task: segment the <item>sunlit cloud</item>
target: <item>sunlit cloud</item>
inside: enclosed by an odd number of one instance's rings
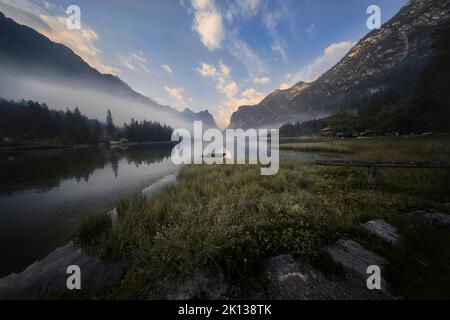
[[[241,105],[251,105],[259,103],[266,95],[266,93],[260,92],[252,88],[246,88],[242,89],[237,82],[233,80],[230,67],[229,67],[221,61],[219,61],[219,67],[212,64],[203,63],[197,68],[197,72],[203,77],[212,79],[215,83],[217,92],[221,94],[226,99],[219,105],[219,110],[215,118],[216,122],[220,128],[228,127],[231,114]],[[271,80],[267,77],[262,77],[251,80],[255,83],[262,84],[268,83]]]
[[[198,73],[204,77],[215,77],[217,71],[214,65],[212,65],[205,63],[201,63],[201,66],[196,69]]]
[[[250,105],[256,105],[264,99],[267,94],[256,90],[251,88],[245,90],[238,96],[233,97],[232,99],[228,99],[225,103],[220,106],[218,114],[216,118],[216,122],[220,128],[224,128],[228,127],[230,122],[231,115],[241,106]]]
[[[164,86],[165,91],[174,99],[176,100],[178,106],[185,104],[184,92],[185,90],[184,88],[180,87],[179,88],[175,87]]]
[[[222,21],[222,17],[220,13],[216,7],[214,0],[192,0],[191,3],[194,11],[194,15],[193,30],[197,32],[203,45],[208,49],[212,51],[221,47],[221,43],[225,36],[225,33]]]
[[[279,88],[281,90],[285,90],[290,88],[291,86],[290,84],[286,83],[282,83]]]

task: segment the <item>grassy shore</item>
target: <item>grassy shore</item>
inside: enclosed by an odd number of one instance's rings
[[[331,142],[317,142],[315,143],[288,143],[280,145],[280,150],[294,151],[311,152],[337,153],[352,153],[353,151],[350,146],[345,146],[341,145]]]
[[[165,189],[150,200],[139,197],[118,204],[118,223],[113,225],[105,218],[106,213],[93,216],[82,225],[77,238],[82,245],[108,260],[121,262],[127,269],[122,283],[107,297],[116,298],[148,298],[163,290],[163,283],[185,278],[194,273],[213,268],[218,269],[228,277],[245,282],[251,275],[253,266],[274,255],[288,253],[312,263],[325,271],[328,267],[318,249],[342,237],[350,237],[391,261],[386,278],[391,282],[395,294],[410,298],[450,298],[450,250],[442,250],[450,241],[449,230],[436,226],[427,226],[410,220],[405,213],[416,208],[432,208],[449,211],[450,195],[450,171],[441,169],[384,169],[379,172],[378,183],[375,187],[367,187],[367,169],[353,168],[318,167],[303,161],[282,161],[279,173],[275,176],[260,176],[259,167],[236,165],[187,165],[180,171],[177,184]],[[328,149],[331,145],[338,150],[345,150],[343,157],[365,160],[450,160],[450,139],[446,138],[343,140],[316,142],[314,150]],[[359,223],[381,217],[397,227],[404,238],[404,245],[393,248],[361,230]]]

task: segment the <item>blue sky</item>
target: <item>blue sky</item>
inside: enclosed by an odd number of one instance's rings
[[[227,126],[230,115],[241,105],[255,104],[275,89],[288,87],[301,80],[311,82],[336,63],[360,39],[369,32],[366,26],[368,5],[378,5],[381,9],[382,23],[392,17],[407,1],[403,0],[132,0],[87,0],[83,1],[65,0],[48,1],[40,0],[0,0],[0,10],[18,22],[34,28],[54,41],[62,43],[70,47],[90,64],[101,71],[116,74],[135,89],[160,103],[169,105],[180,110],[186,107],[196,111],[207,109],[212,113],[220,126]],[[71,31],[65,27],[65,9],[70,5],[78,5],[81,10],[81,30]]]

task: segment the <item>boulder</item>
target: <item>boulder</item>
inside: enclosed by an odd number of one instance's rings
[[[361,225],[364,229],[373,234],[377,236],[394,245],[398,245],[400,240],[400,236],[396,228],[388,223],[382,219],[372,220],[365,223]]]
[[[450,215],[445,213],[440,212],[433,210],[426,211],[424,210],[418,210],[411,212],[407,215],[412,218],[416,220],[421,221],[428,224],[436,224],[448,226],[450,225]]]
[[[122,276],[123,271],[120,266],[113,264],[106,264],[98,258],[89,254],[77,246],[72,241],[70,243],[53,251],[43,260],[37,261],[18,274],[14,273],[0,279],[0,299],[36,299],[44,297],[47,294],[60,294],[68,291],[66,282],[70,274],[67,274],[67,267],[71,265],[76,265],[80,267],[81,275],[81,292],[93,293],[98,291],[101,292],[116,285]]]

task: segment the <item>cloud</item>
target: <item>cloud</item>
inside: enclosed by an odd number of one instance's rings
[[[272,36],[273,42],[271,49],[275,52],[279,54],[285,63],[287,62],[287,56],[285,51],[281,44],[282,40],[277,30],[278,25],[284,15],[284,11],[269,11],[264,14],[263,18],[263,22],[268,32]]]
[[[251,79],[253,83],[257,84],[262,85],[270,83],[270,78],[268,77],[259,77],[261,78],[256,77]]]
[[[288,79],[291,84],[301,81],[310,82],[315,80],[325,72],[327,71],[343,58],[356,43],[352,41],[343,41],[338,43],[334,43],[327,47],[321,55],[314,59],[315,60],[294,74],[289,76]]]
[[[260,0],[237,0],[233,2],[228,0],[228,6],[224,14],[225,17],[228,22],[232,22],[236,18],[241,17],[239,18],[247,19],[250,17],[255,16],[258,12],[260,8],[262,1]]]
[[[226,99],[234,99],[239,90],[239,88],[236,82],[232,81],[231,82],[225,83],[219,83],[217,86],[218,91],[223,94],[228,98]]]
[[[308,36],[313,37],[315,34],[317,30],[317,28],[315,24],[312,24],[307,27],[306,32]]]
[[[217,72],[217,71],[214,65],[212,65],[205,63],[201,63],[201,66],[197,68],[198,73],[202,75],[204,77],[215,77]]]
[[[118,70],[102,62],[101,51],[96,44],[99,40],[99,36],[90,26],[82,21],[81,30],[69,30],[66,25],[66,15],[64,9],[47,1],[0,0],[3,13],[17,22],[28,26],[36,30],[51,40],[55,42],[63,44],[69,47],[87,63],[101,72],[108,73],[117,74]]]
[[[214,0],[191,0],[192,5],[194,13],[193,30],[198,33],[199,36],[202,43],[207,49],[212,51],[221,47],[221,43],[225,36],[224,27],[222,21],[222,17],[215,5]]]
[[[143,71],[146,73],[150,73],[150,69],[147,65],[147,59],[144,54],[144,53],[140,51],[135,53],[131,52],[126,55],[119,55],[118,57],[120,61],[124,66],[133,71],[137,71],[138,70]]]
[[[217,92],[224,96],[224,101],[219,105],[219,109],[216,121],[219,127],[224,128],[228,126],[230,117],[233,112],[237,110],[238,107],[244,105],[252,105],[258,103],[267,95],[252,88],[241,89],[237,83],[232,79],[231,68],[229,67],[221,61],[219,61],[218,66],[211,64],[201,63],[197,70],[200,75],[206,78],[211,78],[215,83]],[[258,84],[265,84],[270,82],[270,78],[264,77],[258,78],[256,77],[251,80]]]
[[[229,53],[237,59],[244,65],[248,72],[252,76],[259,75],[265,73],[268,69],[266,64],[244,41],[239,38],[236,33],[230,35],[229,40],[228,49]]]
[[[290,84],[286,83],[282,83],[279,88],[281,90],[285,90],[290,88],[291,86]]]
[[[173,71],[169,65],[165,64],[161,65],[161,66],[163,69],[164,70],[169,74],[172,75],[173,73]]]
[[[219,65],[220,71],[223,76],[227,77],[231,75],[231,68],[227,66],[221,61],[220,60]]]
[[[229,99],[219,107],[218,117],[217,115],[216,120],[219,127],[224,128],[228,126],[232,113],[236,111],[240,106],[247,105],[255,105],[262,101],[265,98],[266,94],[258,91],[252,88],[248,88],[240,94],[240,96]]]
[[[176,100],[178,106],[185,104],[184,93],[185,89],[181,87],[177,88],[178,87],[174,87],[164,86],[165,91],[174,99]]]
[[[287,62],[287,56],[283,48],[280,43],[281,42],[276,41],[272,46],[271,49],[279,54],[282,58],[285,63]]]
[[[216,87],[218,92],[225,95],[229,99],[233,97],[238,91],[238,85],[233,81],[229,79],[231,75],[231,68],[226,65],[221,61],[219,61],[219,65],[217,68],[215,65],[204,63],[204,62],[199,65],[201,66],[197,68],[197,72],[204,77],[208,78],[212,78],[216,83]]]
[[[271,33],[277,32],[276,31],[276,29],[283,15],[282,12],[278,11],[270,11],[263,14],[263,22],[267,30]]]

